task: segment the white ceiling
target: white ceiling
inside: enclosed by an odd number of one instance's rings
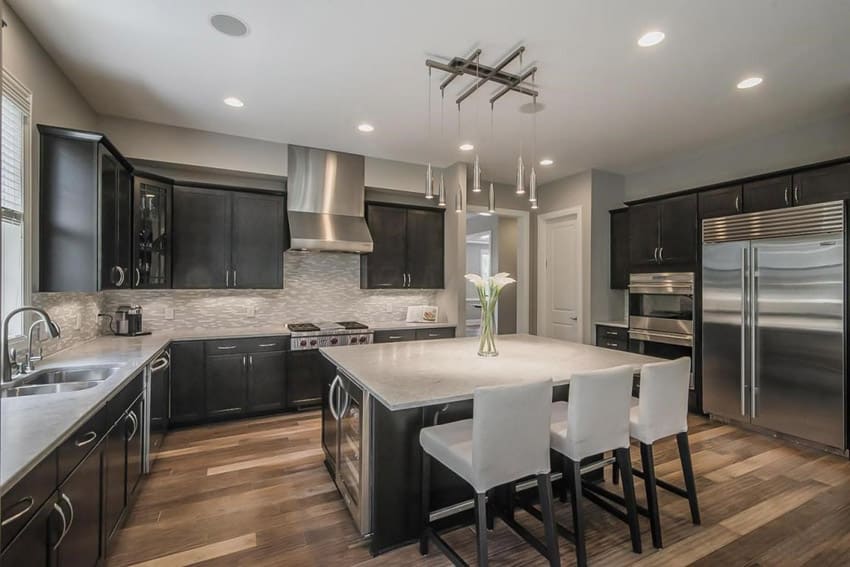
[[[457,150],[461,140],[477,144],[487,177],[510,182],[522,134],[526,156],[530,157],[532,118],[517,111],[529,98],[510,93],[496,104],[492,136],[488,99],[495,87],[484,88],[462,106],[460,135],[454,97],[471,79],[456,80],[447,96],[442,129],[440,120],[439,73],[434,73],[429,134],[425,57],[449,59],[482,48],[482,62],[492,64],[521,43],[527,46],[525,65],[536,63],[544,111],[537,115],[537,154],[554,158],[555,166],[538,169],[542,182],[591,167],[623,172],[635,171],[684,150],[850,110],[850,2],[843,0],[524,0],[431,0],[427,2],[392,0],[7,0],[99,113],[264,139],[337,149],[396,160],[444,165],[472,157]],[[209,25],[209,17],[218,11],[235,15],[247,22],[251,33],[242,39],[221,35]],[[667,40],[655,48],[637,48],[636,39],[651,28],[665,31]],[[763,85],[745,92],[734,88],[739,79],[752,74],[764,75]],[[242,97],[246,107],[236,110],[221,104],[225,96]],[[375,124],[375,132],[364,136],[355,129],[361,120]]]

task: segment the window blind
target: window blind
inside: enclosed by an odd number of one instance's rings
[[[23,222],[25,181],[25,147],[31,96],[28,90],[4,70],[2,80],[2,139],[0,145],[0,187],[2,194],[1,203],[3,220],[19,224]]]

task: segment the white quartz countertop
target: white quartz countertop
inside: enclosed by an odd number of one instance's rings
[[[628,328],[628,322],[621,320],[615,320],[613,321],[595,321],[594,324],[600,326],[608,326],[613,327]]]
[[[4,493],[63,442],[83,423],[92,416],[162,350],[174,341],[228,339],[273,336],[286,336],[290,334],[285,324],[277,326],[233,328],[174,329],[136,337],[105,336],[86,342],[48,357],[38,365],[37,370],[61,367],[120,365],[120,369],[98,386],[82,391],[7,398],[0,399],[0,494]],[[373,325],[374,329],[402,329],[414,324],[402,322],[388,322]],[[447,323],[432,325],[438,327],[453,326]]]
[[[477,337],[338,347],[321,350],[322,354],[392,411],[471,399],[476,387],[508,384],[550,378],[558,385],[568,383],[574,373],[595,370],[622,365],[631,365],[637,373],[644,364],[662,360],[653,357],[529,335],[508,335],[497,337],[498,357],[484,358],[477,355],[478,341]]]
[[[431,322],[425,323],[397,321],[390,322],[382,322],[369,324],[370,329],[377,331],[390,330],[421,329],[446,328],[456,328],[456,324],[445,322]]]

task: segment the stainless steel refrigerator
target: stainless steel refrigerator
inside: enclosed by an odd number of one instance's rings
[[[757,426],[835,448],[846,450],[844,301],[845,295],[844,204],[836,202],[703,220],[702,263],[702,362],[703,406],[706,413]]]

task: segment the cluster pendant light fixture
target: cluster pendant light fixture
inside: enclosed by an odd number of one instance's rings
[[[488,82],[502,86],[490,96],[491,122],[495,102],[510,91],[533,98],[535,115],[537,110],[537,97],[539,93],[534,84],[537,67],[532,66],[516,74],[505,71],[505,67],[518,58],[521,67],[525,46],[520,46],[492,67],[480,63],[481,49],[476,49],[467,57],[454,57],[447,63],[426,58],[425,64],[428,69],[428,127],[430,136],[431,114],[431,73],[434,68],[447,73],[440,85],[441,100],[445,100],[445,90],[456,78],[464,76],[474,76],[475,80],[459,93],[455,101],[458,108],[458,133],[460,133],[460,104]],[[520,134],[520,153],[517,159],[516,182],[516,195],[526,195],[526,177],[525,164],[522,153],[522,138]],[[480,158],[476,150],[472,166],[472,193],[482,193]],[[535,169],[532,164],[528,179],[528,198],[532,209],[537,209],[537,182]],[[435,195],[434,187],[435,181],[431,164],[427,165],[425,195],[426,199],[433,199]],[[446,193],[444,177],[441,172],[437,194],[439,207],[446,207]],[[455,200],[455,209],[459,214],[464,208],[463,187],[458,184]],[[495,210],[495,192],[494,183],[489,183],[488,212],[492,214]],[[531,158],[533,163],[536,158],[536,114],[535,123],[534,144]],[[465,143],[460,149],[467,151],[474,149],[473,144]],[[530,77],[531,83],[525,83]]]

